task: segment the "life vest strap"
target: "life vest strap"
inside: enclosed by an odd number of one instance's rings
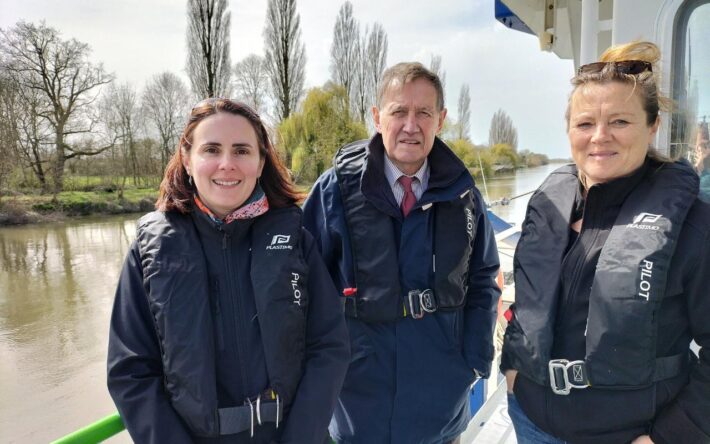
[[[554,359],[549,361],[548,368],[550,379],[550,385],[554,393],[560,395],[568,395],[572,389],[584,389],[594,385],[591,380],[587,365],[587,363],[583,360],[570,361],[565,359]],[[656,382],[674,377],[685,371],[692,359],[689,352],[684,352],[679,354],[664,357],[656,358],[654,371],[652,381]]]
[[[249,430],[252,437],[253,437],[256,424],[261,425],[266,422],[274,422],[277,429],[283,418],[283,405],[277,393],[275,399],[262,402],[261,394],[254,400],[246,398],[245,405],[218,409],[219,425],[219,429],[220,435],[227,435],[239,433]]]

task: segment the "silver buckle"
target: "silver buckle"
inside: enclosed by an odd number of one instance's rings
[[[428,313],[434,313],[437,308],[436,303],[432,289],[427,289],[422,291],[419,296],[421,308]]]
[[[433,313],[436,311],[437,307],[433,292],[430,288],[425,290],[412,290],[408,292],[408,299],[409,307],[412,318],[416,319],[420,319],[424,316],[424,312]]]
[[[581,389],[587,388],[589,384],[575,384],[570,381],[568,374],[568,370],[572,367],[574,372],[581,372],[582,368],[585,364],[584,360],[569,361],[565,359],[555,359],[549,361],[548,367],[550,379],[550,385],[554,393],[560,395],[568,395],[572,388]],[[561,388],[556,375],[556,371],[557,369],[561,370],[564,385]],[[581,373],[579,380],[582,380]]]
[[[254,406],[252,402],[249,398],[246,398],[246,400],[245,404],[249,403],[248,404],[250,409],[250,437],[254,437]]]
[[[256,413],[257,423],[260,425],[262,425],[260,410],[261,406],[261,393],[259,393],[258,397],[257,395],[256,406]]]
[[[421,294],[419,290],[411,290],[408,294],[408,299],[410,311],[412,318],[417,319],[421,319],[424,315],[421,305],[421,297],[420,299]],[[417,308],[415,311],[415,307]]]

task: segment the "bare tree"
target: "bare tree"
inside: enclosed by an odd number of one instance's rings
[[[446,77],[446,73],[442,67],[442,59],[440,55],[432,55],[430,63],[430,70],[436,74],[439,78],[441,82],[443,90],[445,88]]]
[[[146,86],[143,96],[143,105],[146,114],[150,119],[157,130],[161,145],[160,155],[162,168],[164,169],[176,145],[187,113],[189,94],[185,85],[178,76],[170,72],[164,72],[153,77]]]
[[[40,115],[43,105],[42,98],[37,90],[26,90],[20,92],[17,96],[19,100],[14,109],[14,123],[18,136],[16,147],[16,152],[24,165],[30,168],[38,181],[42,192],[50,191],[47,180],[46,166],[50,158],[51,152],[48,148],[51,144],[52,136],[51,127]]]
[[[352,91],[350,95],[350,100],[351,108],[362,123],[365,123],[367,112],[372,104],[370,100],[372,93],[371,77],[368,72],[367,48],[369,32],[368,28],[366,27],[362,37],[357,40],[355,46],[356,59]]]
[[[457,134],[457,138],[460,139],[470,140],[470,119],[471,115],[470,106],[471,101],[469,85],[464,83],[461,88],[458,100],[458,111]]]
[[[227,0],[188,0],[187,61],[187,70],[194,94],[200,98],[224,96],[229,96],[229,91],[231,70],[230,51],[230,35],[231,13],[227,11]]]
[[[47,148],[51,143],[51,131],[48,124],[39,114],[43,102],[39,91],[35,90],[22,88],[4,73],[0,73],[0,141],[2,152],[3,165],[0,169],[6,171],[12,166],[12,161],[16,160],[25,172],[25,167],[30,169],[39,183],[42,192],[49,191],[46,168],[50,152]]]
[[[388,40],[387,35],[383,27],[380,23],[375,23],[368,37],[367,50],[367,70],[370,77],[369,83],[371,87],[372,100],[372,104],[376,104],[378,91],[379,90],[383,73],[387,64]]]
[[[0,72],[0,157],[2,160],[0,163],[0,200],[2,197],[2,191],[7,181],[8,176],[15,165],[16,149],[19,142],[19,134],[16,123],[16,110],[18,106],[18,89],[16,84]]]
[[[517,151],[517,146],[518,140],[517,135],[517,131],[510,117],[500,108],[493,116],[489,132],[489,145],[493,146],[497,144],[506,144],[513,148],[514,151]]]
[[[349,95],[352,110],[362,123],[371,125],[371,115],[368,111],[372,105],[376,103],[378,90],[380,85],[383,72],[386,66],[387,50],[387,36],[381,24],[375,23],[371,30],[366,26],[361,37],[354,40],[355,64],[352,76],[352,89]]]
[[[11,30],[0,30],[0,57],[2,61],[2,67],[21,88],[39,91],[43,101],[38,113],[51,127],[53,131],[54,146],[53,167],[53,191],[56,195],[63,187],[64,168],[66,160],[78,156],[98,154],[102,149],[85,150],[69,144],[69,138],[73,135],[90,132],[93,123],[88,117],[88,112],[99,91],[100,86],[112,81],[112,76],[104,72],[102,65],[94,65],[88,61],[89,46],[74,39],[62,40],[58,32],[42,23],[38,25],[20,22]]]
[[[138,184],[139,166],[137,150],[138,135],[140,123],[139,105],[135,88],[129,84],[117,85],[111,85],[106,95],[102,98],[100,112],[110,140],[109,145],[120,150],[117,157],[114,153],[114,160],[119,162],[122,166],[121,183],[119,190],[121,196],[126,185],[128,176],[132,176],[134,184]]]
[[[265,100],[268,77],[266,71],[265,59],[255,54],[251,54],[244,59],[236,64],[234,68],[236,93],[238,97],[257,111],[261,112],[265,105]]]
[[[306,57],[304,45],[301,43],[300,18],[296,11],[296,0],[269,0],[264,34],[267,72],[276,104],[277,115],[279,120],[287,118],[295,109],[303,93]]]
[[[331,47],[331,77],[333,82],[344,87],[349,98],[352,98],[353,87],[356,80],[360,54],[360,48],[359,25],[353,14],[353,7],[351,1],[345,1],[340,8],[338,14],[334,27],[333,34],[333,39]]]

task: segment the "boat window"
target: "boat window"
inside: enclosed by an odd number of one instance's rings
[[[676,105],[671,124],[671,140],[670,155],[675,158],[683,157],[689,160],[696,168],[701,178],[701,196],[710,201],[710,144],[708,134],[708,126],[710,121],[710,47],[707,43],[710,39],[710,0],[692,0],[686,2],[677,17],[674,40],[674,64],[673,95]]]

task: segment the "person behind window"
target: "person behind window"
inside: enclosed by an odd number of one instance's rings
[[[710,202],[710,140],[708,128],[708,124],[704,119],[699,125],[696,143],[695,164],[698,173],[700,177],[700,198],[707,202]]]
[[[667,99],[660,95],[656,76],[661,51],[651,42],[635,42],[607,49],[600,62],[580,67],[574,79],[567,112],[568,135],[574,164],[553,171],[530,200],[515,258],[516,300],[507,317],[511,319],[505,334],[501,367],[508,381],[510,414],[520,443],[710,443],[710,296],[710,205],[698,200],[698,176],[686,161],[672,162],[651,149]],[[700,346],[699,358],[689,349],[692,339]]]
[[[226,99],[208,99],[195,106],[163,178],[156,211],[141,218],[119,279],[110,328],[108,359],[108,389],[133,440],[138,443],[322,443],[328,441],[327,428],[350,357],[346,328],[338,296],[310,234],[302,228],[299,199],[268,138],[268,134],[258,115],[246,105]]]

